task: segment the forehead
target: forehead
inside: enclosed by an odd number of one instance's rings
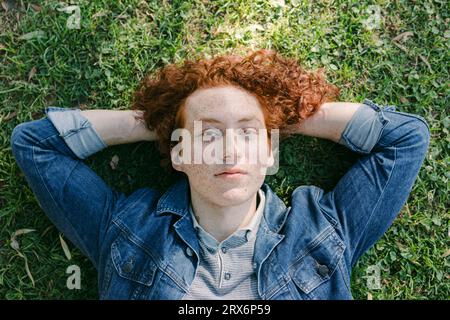
[[[264,123],[264,115],[257,99],[252,95],[243,89],[231,86],[224,86],[222,87],[216,87],[197,90],[186,99],[185,108],[185,112],[186,126],[194,122],[192,121],[208,118],[220,119],[224,123],[233,123],[243,119],[256,119]]]

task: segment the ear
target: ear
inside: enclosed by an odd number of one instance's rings
[[[275,174],[278,170],[278,165],[274,167],[275,161],[274,152],[272,148],[271,147],[268,156],[263,160],[265,160],[260,169],[260,173],[266,176],[269,175]]]
[[[267,168],[271,167],[275,163],[274,154],[272,147],[270,144],[266,144],[261,150],[258,150],[258,156],[261,157],[260,162],[260,163],[263,167]]]
[[[183,172],[182,167],[182,153],[183,151],[181,149],[177,148],[171,148],[170,153],[172,166],[175,170]]]
[[[270,155],[268,161],[268,165],[266,166],[270,167],[274,165],[275,161],[272,148],[270,150]]]

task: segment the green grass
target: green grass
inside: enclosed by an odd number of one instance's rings
[[[68,29],[65,24],[70,14],[58,11],[58,1],[35,1],[33,6],[27,1],[21,1],[8,11],[0,12],[0,299],[97,299],[96,272],[87,259],[68,242],[73,257],[68,261],[59,240],[59,233],[42,212],[12,156],[9,141],[12,130],[19,123],[43,117],[42,108],[50,105],[85,108],[128,109],[134,88],[145,73],[166,64],[199,54],[210,56],[230,51],[245,53],[247,49],[273,48],[285,55],[297,57],[306,68],[326,67],[329,80],[342,88],[341,101],[362,101],[365,97],[381,104],[396,105],[399,111],[415,113],[424,116],[430,125],[432,137],[429,152],[407,203],[389,231],[360,261],[354,270],[352,284],[354,298],[362,299],[448,299],[450,295],[449,248],[449,124],[449,10],[447,1],[408,1],[404,0],[356,1],[286,1],[285,5],[277,6],[267,1],[194,0],[184,1],[84,0],[71,2],[81,8],[81,29]],[[279,173],[266,180],[286,202],[292,190],[301,184],[315,184],[329,191],[356,159],[355,155],[340,145],[298,135],[282,143]],[[87,163],[114,188],[127,192],[145,185],[165,189],[174,178],[159,174],[159,158],[154,144],[143,142],[109,148],[89,158]],[[80,265],[82,274],[81,290],[67,290],[65,269],[72,264]],[[26,270],[24,260],[9,244],[14,231],[28,227],[37,231],[18,236],[19,250],[27,259],[34,286]],[[367,285],[368,267],[378,265],[381,271],[381,289],[369,289]],[[27,40],[19,37],[34,31],[42,31],[46,36]],[[118,170],[111,170],[108,162],[115,153],[120,159]],[[378,8],[381,18],[377,24],[366,24],[374,16],[370,8]],[[411,36],[397,40],[393,38],[405,32],[412,32]],[[5,7],[15,1],[3,1]]]

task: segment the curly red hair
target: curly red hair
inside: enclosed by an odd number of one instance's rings
[[[188,96],[198,89],[227,85],[239,86],[256,97],[262,108],[269,134],[271,129],[278,128],[281,134],[283,127],[296,123],[314,114],[324,102],[331,102],[339,96],[339,89],[325,80],[322,68],[315,72],[306,72],[295,59],[283,57],[273,50],[259,50],[250,53],[245,57],[230,54],[208,59],[185,60],[182,65],[171,64],[164,67],[155,74],[149,74],[141,82],[133,97],[132,110],[143,110],[141,118],[149,129],[156,132],[159,142],[159,149],[162,156],[169,157],[171,145],[171,134],[173,130],[184,126],[183,107]]]

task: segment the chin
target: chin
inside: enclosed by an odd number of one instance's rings
[[[245,201],[255,193],[258,191],[252,192],[250,188],[246,186],[238,187],[231,187],[224,190],[224,186],[220,186],[214,196],[217,203],[220,203],[220,205],[227,206],[236,205],[241,203]]]

